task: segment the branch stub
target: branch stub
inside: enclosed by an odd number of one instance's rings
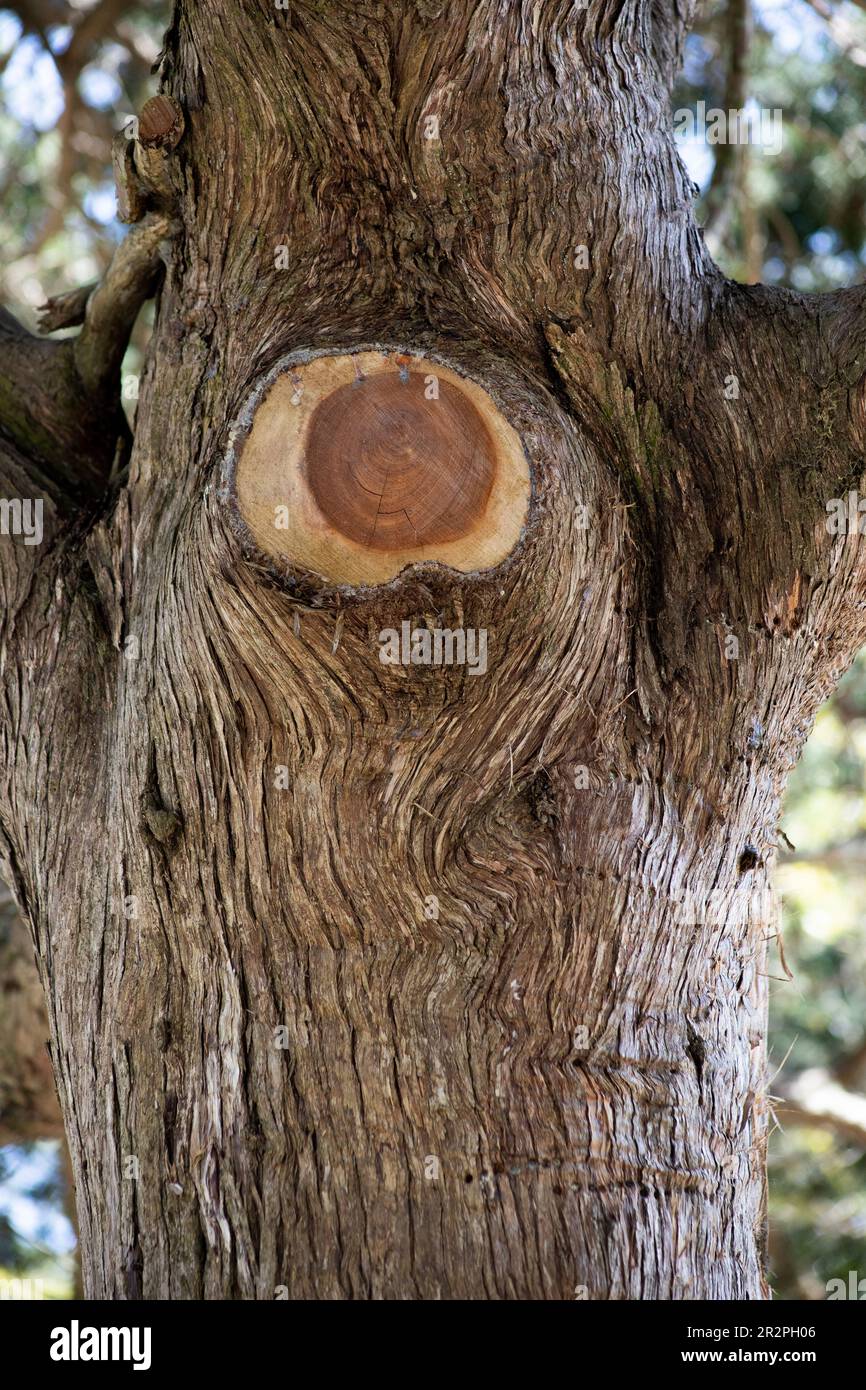
[[[250,429],[238,450],[235,487],[238,512],[260,550],[282,563],[311,571],[338,585],[384,584],[413,562],[438,562],[465,573],[489,569],[503,561],[518,543],[526,519],[530,488],[529,467],[520,438],[482,388],[441,363],[418,357],[368,351],[315,358],[284,369],[252,404]]]

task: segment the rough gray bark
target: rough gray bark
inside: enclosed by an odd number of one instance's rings
[[[82,512],[53,472],[41,553],[4,539],[2,846],[11,880],[34,921],[77,1185],[86,1291],[94,1297],[319,1298],[763,1298],[766,896],[782,789],[817,709],[865,637],[861,549],[825,530],[825,501],[859,485],[863,468],[863,290],[812,299],[727,283],[706,255],[668,126],[668,95],[691,7],[664,4],[510,0],[296,3],[288,14],[257,0],[180,0],[161,71],[187,122],[176,156],[178,207],[127,472]],[[529,523],[517,550],[493,572],[464,575],[426,564],[379,588],[353,591],[264,563],[233,510],[228,443],[246,399],[286,353],[351,351],[372,344],[441,358],[482,386],[524,440],[534,483]],[[376,633],[422,620],[489,630],[490,671],[381,666]],[[8,487],[36,486],[41,449],[13,419],[3,454]]]

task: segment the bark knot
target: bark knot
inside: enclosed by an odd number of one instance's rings
[[[142,814],[143,822],[149,832],[157,842],[166,847],[173,845],[181,832],[183,824],[181,818],[152,798],[148,798],[145,803]]]

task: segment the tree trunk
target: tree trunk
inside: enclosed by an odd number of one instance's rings
[[[5,717],[2,837],[10,880],[33,922],[49,1004],[55,1065],[76,1177],[86,1293],[95,1298],[764,1298],[765,1037],[769,883],[782,790],[816,711],[866,635],[858,538],[828,533],[825,504],[859,485],[863,463],[863,290],[812,298],[727,283],[706,255],[668,126],[668,94],[684,38],[687,6],[526,0],[302,1],[286,12],[256,0],[180,0],[166,44],[161,77],[186,123],[129,245],[166,262],[129,465],[106,480],[117,434],[103,418],[71,479],[68,449],[39,444],[56,426],[46,407],[6,429],[7,496],[45,496],[44,546],[3,538]],[[140,300],[119,269],[90,301],[78,349],[57,345],[57,369],[109,394],[118,361],[107,341]],[[486,634],[486,661],[434,664],[444,633]],[[23,382],[33,348],[11,336],[0,374]]]

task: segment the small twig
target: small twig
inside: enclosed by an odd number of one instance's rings
[[[609,718],[630,698],[638,692],[636,687],[630,691],[609,711],[607,713],[606,717]]]
[[[141,306],[154,291],[157,277],[162,267],[162,247],[173,231],[172,220],[168,215],[152,213],[130,232],[117,249],[103,281],[92,292],[87,301],[82,329],[74,343],[75,364],[82,382],[89,391],[98,391],[112,382],[119,370],[129,337]]]
[[[72,290],[50,297],[38,310],[38,327],[40,333],[47,334],[57,330],[81,325],[84,321],[87,301],[99,282],[95,281]]]

